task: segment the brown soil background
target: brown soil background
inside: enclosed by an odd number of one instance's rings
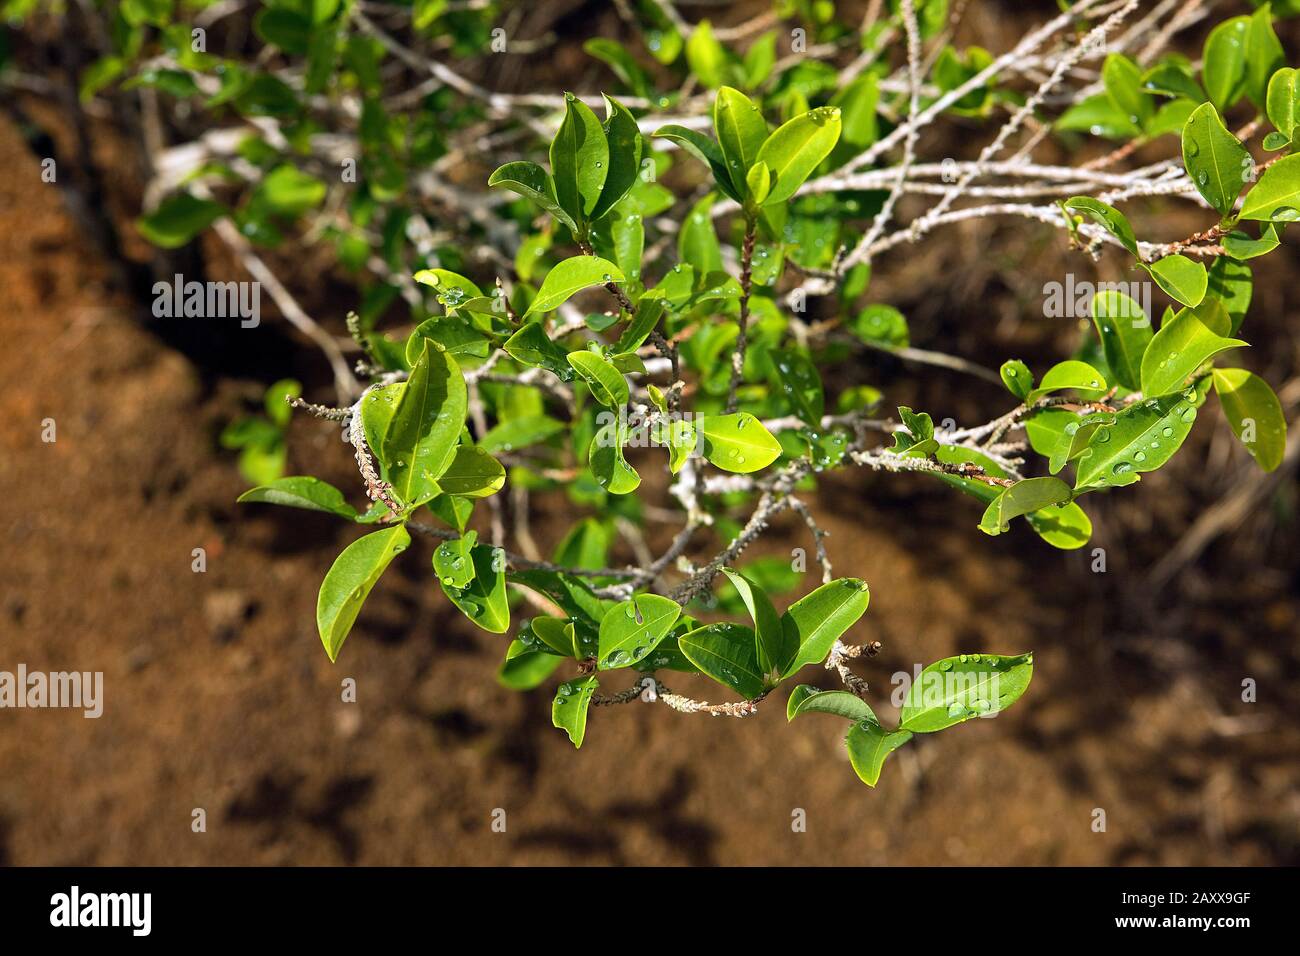
[[[1023,530],[991,540],[977,531],[978,507],[924,478],[847,473],[825,483],[817,507],[837,571],[870,581],[872,606],[850,638],[885,642],[881,656],[861,666],[887,719],[891,674],[950,653],[1036,651],[1035,680],[1022,702],[1001,717],[915,740],[892,758],[876,790],[861,786],[848,766],[835,719],[784,720],[783,693],[750,721],[716,720],[640,705],[594,710],[580,753],[549,723],[550,687],[516,695],[492,680],[505,638],[472,630],[435,588],[423,541],[397,563],[372,596],[337,666],[323,656],[313,623],[318,580],[355,531],[321,516],[233,504],[244,483],[215,436],[261,392],[253,377],[211,377],[141,328],[12,126],[0,124],[0,381],[1,669],[104,671],[105,714],[97,721],[66,711],[0,711],[0,864],[1294,864],[1300,861],[1300,758],[1294,472],[1247,518],[1158,593],[1145,582],[1150,567],[1223,492],[1243,457],[1216,411],[1208,411],[1174,464],[1130,490],[1088,502],[1109,572],[1091,574],[1086,553],[1056,553]],[[1042,283],[1071,267],[1083,278],[1108,278],[1079,256],[1063,264],[1060,236],[1021,224],[977,223],[945,234],[925,256],[908,254],[881,263],[871,293],[910,315],[915,341],[992,364],[1017,353],[1035,366],[1067,352],[1075,330],[1038,318]],[[1258,269],[1248,365],[1279,385],[1297,375],[1293,236],[1277,262]],[[868,355],[843,373],[966,422],[1004,410],[1007,398],[985,384]],[[295,421],[289,473],[313,472],[351,490],[348,451],[329,424]],[[321,399],[329,392],[320,362],[304,347],[290,369]],[[753,555],[806,546],[803,527],[783,521]],[[567,503],[555,499],[536,530],[544,542],[562,530]],[[271,332],[247,332],[249,366],[263,367]],[[359,703],[340,702],[341,678],[356,678]],[[212,251],[211,278],[239,277]],[[208,572],[191,572],[192,548],[207,549]],[[315,314],[337,316],[349,305],[320,299]],[[1258,681],[1258,703],[1240,701],[1245,677]],[[57,420],[57,443],[39,440],[44,418]],[[207,833],[191,832],[193,809],[207,811]],[[681,689],[707,696],[708,685],[679,678]],[[794,810],[806,811],[807,832],[792,832]],[[495,809],[506,810],[506,833],[491,830]],[[1094,809],[1106,810],[1106,832],[1093,832]],[[803,679],[831,684],[811,668]]]

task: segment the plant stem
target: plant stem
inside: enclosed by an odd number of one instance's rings
[[[739,327],[735,350],[732,357],[732,370],[729,386],[726,413],[734,412],[737,405],[737,392],[742,376],[747,347],[749,312],[749,302],[752,285],[752,264],[756,235],[756,220],[747,218],[745,234],[742,247],[741,270],[741,289]]]

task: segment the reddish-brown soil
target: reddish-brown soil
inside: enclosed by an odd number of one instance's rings
[[[505,691],[492,679],[505,639],[471,629],[435,588],[424,543],[407,553],[374,593],[337,666],[323,655],[313,624],[317,583],[336,552],[357,533],[323,516],[233,504],[244,485],[215,435],[259,393],[256,382],[211,380],[136,324],[12,127],[0,125],[0,374],[0,474],[4,484],[0,668],[103,671],[106,709],[97,721],[66,711],[0,711],[0,861],[12,864],[1183,864],[1300,862],[1300,801],[1293,479],[1160,594],[1144,585],[1146,571],[1224,489],[1203,486],[1220,453],[1217,412],[1172,467],[1096,508],[1097,544],[1108,549],[1108,573],[1092,574],[1086,555],[1054,552],[1023,532],[990,539],[977,532],[978,508],[925,478],[847,474],[826,483],[817,506],[837,570],[871,582],[872,607],[850,637],[885,642],[882,656],[861,666],[888,719],[891,674],[954,652],[1035,650],[1035,681],[1023,701],[1007,714],[913,742],[891,758],[877,790],[861,786],[847,764],[837,719],[810,717],[787,725],[781,693],[752,720],[711,719],[638,704],[595,710],[580,753],[550,726],[550,685],[528,695]],[[945,270],[942,290],[901,256],[889,294],[912,308],[917,339],[992,362],[997,354],[1050,354],[1064,339],[1019,317],[1016,280],[1033,287],[1035,245],[1022,241],[1016,264],[972,260],[962,249],[990,247],[988,226],[956,239],[927,267]],[[312,471],[355,491],[346,448],[331,425],[297,420],[291,435],[291,472]],[[996,391],[939,373],[925,405],[970,420],[1006,405]],[[1296,373],[1294,346],[1280,292],[1260,292],[1253,328],[1268,329],[1274,382]],[[785,521],[754,553],[777,553],[806,543],[802,526]],[[907,380],[897,363],[862,361],[864,381]],[[1242,679],[1258,681],[1259,703],[1241,702]],[[358,703],[340,701],[343,678],[357,680]],[[41,442],[43,419],[57,421],[57,442]],[[714,694],[703,681],[677,680],[689,693]],[[206,573],[190,569],[196,547],[207,550]],[[207,832],[192,832],[194,809],[206,810]],[[505,810],[505,833],[492,830],[495,810]],[[797,810],[806,811],[806,833],[791,828]],[[250,366],[263,339],[248,333]]]

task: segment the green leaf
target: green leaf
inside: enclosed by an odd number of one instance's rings
[[[1015,397],[1024,402],[1032,391],[1034,386],[1034,378],[1028,366],[1022,360],[1009,360],[1000,367],[1000,377],[1003,383]]]
[[[757,658],[755,633],[751,628],[729,622],[720,622],[693,630],[679,636],[677,645],[687,659],[704,674],[736,692],[746,699],[755,699],[767,689]]]
[[[552,311],[578,292],[586,288],[611,282],[625,282],[624,275],[615,264],[599,257],[582,255],[569,258],[559,263],[548,272],[535,298],[529,306],[525,317]]]
[[[1300,219],[1300,154],[1284,156],[1263,172],[1259,179],[1246,195],[1239,218],[1249,220],[1288,222]]]
[[[564,657],[579,658],[580,653],[576,639],[575,624],[562,618],[548,617],[539,617],[532,619],[529,626],[533,634],[544,644],[559,655]]]
[[[636,120],[624,106],[605,94],[607,118],[604,127],[607,141],[609,169],[598,199],[590,215],[592,222],[600,219],[612,210],[636,183],[640,170],[642,151],[642,137]]]
[[[1222,22],[1212,30],[1204,45],[1203,54],[1203,81],[1206,91],[1216,108],[1222,112],[1237,102],[1245,90],[1247,37],[1250,27],[1250,17],[1238,16]]]
[[[692,266],[701,275],[722,271],[723,267],[720,245],[712,220],[711,209],[716,197],[711,192],[697,202],[687,216],[679,231],[678,240],[679,260]]]
[[[865,720],[855,724],[848,733],[845,739],[851,765],[860,779],[869,786],[874,787],[878,780],[885,760],[890,754],[912,738],[912,732],[907,730],[886,731],[874,720]]]
[[[515,640],[508,646],[506,656],[497,674],[497,679],[500,684],[512,690],[523,691],[534,689],[547,679],[563,662],[561,657],[531,649],[519,641]]]
[[[477,446],[490,454],[502,451],[509,452],[540,443],[566,430],[565,424],[544,414],[534,414],[516,417],[501,422],[487,432]]]
[[[1105,487],[1121,487],[1137,481],[1142,473],[1156,470],[1173,456],[1189,432],[1198,414],[1183,392],[1137,402],[1117,413],[1115,424],[1096,433],[1092,444],[1078,460],[1075,492]]]
[[[626,426],[621,415],[618,421],[606,425],[597,431],[592,440],[589,450],[589,467],[601,487],[611,494],[624,495],[636,490],[642,481],[639,475],[625,460],[622,449],[626,441]]]
[[[437,345],[425,340],[425,346],[408,379],[399,392],[382,441],[382,454],[394,493],[403,504],[412,505],[429,499],[438,492],[437,480],[453,459],[467,412],[467,390],[464,377],[454,359]]]
[[[531,162],[518,161],[505,164],[494,171],[488,181],[490,187],[503,186],[533,201],[559,221],[576,235],[580,232],[575,218],[561,206],[555,194],[555,186],[549,174],[540,166]]]
[[[1136,236],[1126,217],[1112,206],[1090,197],[1072,197],[1064,203],[1064,207],[1070,212],[1087,216],[1100,225],[1119,240],[1122,246],[1135,256],[1139,256]]]
[[[787,720],[790,721],[806,713],[820,712],[842,717],[851,721],[876,720],[875,714],[867,703],[855,695],[847,691],[825,691],[809,685],[798,685],[791,694],[787,703]]]
[[[1192,113],[1183,129],[1182,138],[1182,152],[1187,172],[1200,193],[1221,216],[1227,216],[1231,211],[1243,185],[1253,173],[1253,159],[1237,138],[1227,130],[1213,104],[1205,102]]]
[[[1110,54],[1103,63],[1102,80],[1108,95],[1118,110],[1128,116],[1137,125],[1144,126],[1154,113],[1154,105],[1150,97],[1142,91],[1141,72],[1134,62],[1122,54]]]
[[[1091,305],[1092,315],[1108,366],[1118,384],[1134,391],[1140,387],[1141,361],[1153,336],[1151,321],[1140,304],[1125,294],[1112,290],[1101,290],[1093,297]]]
[[[700,428],[704,442],[703,453],[706,459],[722,470],[737,473],[751,473],[762,469],[777,459],[782,451],[780,443],[754,416],[747,413],[704,416]]]
[[[444,586],[457,590],[467,587],[474,578],[476,571],[472,557],[472,551],[477,542],[477,531],[469,530],[459,538],[442,542],[434,551],[432,562],[436,575]]]
[[[850,330],[864,342],[887,348],[908,347],[910,340],[909,326],[906,319],[899,310],[891,306],[880,304],[871,304],[860,311],[850,326]]]
[[[336,559],[324,578],[318,595],[317,614],[318,630],[329,659],[334,662],[369,593],[395,556],[409,546],[410,538],[403,524],[368,534],[351,543]]]
[[[809,355],[793,350],[771,349],[768,354],[784,395],[798,417],[815,430],[820,429],[824,410],[824,388],[819,374]]]
[[[598,661],[599,669],[609,669],[629,666],[640,661],[650,654],[667,635],[681,613],[680,605],[668,598],[653,594],[643,594],[617,604],[606,613],[600,623]]]
[[[1056,364],[1043,377],[1039,385],[1029,393],[1026,402],[1031,404],[1043,396],[1062,389],[1074,389],[1091,398],[1106,393],[1108,386],[1103,376],[1092,366],[1085,362],[1074,360],[1068,360]]]
[[[869,588],[864,581],[854,578],[841,578],[822,585],[788,607],[782,618],[782,628],[796,640],[798,648],[793,659],[782,676],[788,677],[807,664],[823,662],[834,644],[865,612],[869,603]]]
[[[572,94],[566,92],[566,115],[550,147],[550,161],[556,198],[560,206],[581,224],[596,207],[609,172],[609,147],[602,125],[590,108]]]
[[[1246,342],[1221,336],[1205,324],[1194,310],[1181,310],[1174,318],[1166,322],[1152,340],[1143,359],[1141,372],[1142,390],[1145,396],[1152,398],[1171,393],[1182,388],[1188,378],[1205,362],[1217,354],[1228,349],[1247,346]]]
[[[1211,266],[1209,273],[1209,285],[1206,294],[1219,300],[1228,311],[1230,318],[1229,334],[1235,335],[1242,324],[1253,294],[1253,281],[1250,267],[1227,257],[1218,257]],[[1271,224],[1265,230],[1273,228]]]
[[[450,355],[467,355],[479,358],[486,358],[490,350],[490,342],[485,335],[465,322],[458,319],[435,317],[420,323],[412,332],[405,345],[405,357],[408,364],[413,366],[418,360],[424,346],[424,340],[428,339],[442,346]]]
[[[766,207],[790,199],[821,162],[828,156],[838,140],[841,127],[840,110],[836,107],[820,107],[793,118],[770,135],[759,149],[757,159],[766,163],[775,181],[764,203]]]
[[[1087,97],[1065,111],[1055,124],[1055,128],[1062,131],[1083,132],[1116,140],[1128,140],[1140,135],[1142,131],[1132,122],[1128,114],[1118,109],[1109,96],[1103,93]]]
[[[746,190],[751,200],[755,205],[762,206],[770,192],[772,181],[771,173],[766,163],[762,161],[757,161],[750,167],[745,179]],[[760,278],[756,267],[754,282],[758,285],[768,285],[773,284],[773,280]]]
[[[940,660],[926,667],[909,689],[900,716],[899,729],[922,733],[935,732],[976,717],[989,716],[1007,708],[1024,693],[1032,677],[1032,654],[1009,656],[971,654]]]
[[[604,356],[585,349],[568,353],[567,360],[588,385],[596,401],[607,407],[616,409],[626,404],[629,399],[629,389],[623,374]]]
[[[613,347],[613,352],[617,354],[632,352],[641,346],[658,324],[663,314],[663,300],[652,298],[643,298],[637,305],[637,311]]]
[[[718,88],[725,78],[728,63],[726,51],[715,37],[709,19],[701,20],[692,30],[685,46],[686,58],[692,72],[702,85],[708,88]]]
[[[1287,426],[1279,400],[1267,382],[1247,370],[1236,368],[1212,370],[1214,386],[1232,429],[1262,470],[1270,473],[1281,464],[1285,451]]]
[[[351,520],[356,520],[357,510],[347,503],[339,489],[317,478],[308,476],[281,477],[265,485],[253,488],[240,495],[237,501],[266,503],[330,513]]]
[[[524,325],[504,343],[503,348],[513,358],[525,365],[544,368],[556,375],[563,381],[571,381],[574,376],[573,368],[569,365],[566,352],[554,343],[547,335],[541,323],[533,322]]]
[[[322,180],[301,171],[289,164],[281,164],[268,173],[255,191],[251,201],[256,204],[264,205],[274,213],[290,217],[295,217],[319,206],[326,196],[327,186]]]
[[[709,167],[720,190],[730,198],[738,202],[743,202],[742,197],[733,184],[720,147],[713,139],[700,132],[674,124],[670,124],[660,128],[652,135],[672,141]]]
[[[215,201],[199,199],[187,193],[179,193],[165,199],[154,211],[137,220],[137,228],[148,241],[163,248],[177,248],[186,244],[227,212],[226,208]]]
[[[1067,425],[1061,439],[1051,454],[1049,462],[1049,470],[1054,475],[1060,472],[1067,463],[1079,457],[1088,447],[1099,429],[1112,426],[1115,421],[1115,415],[1107,412],[1095,412],[1080,416],[1078,420]]]
[[[1071,489],[1065,482],[1053,477],[1039,477],[1021,480],[1007,488],[988,505],[979,526],[980,530],[990,535],[997,535],[1004,532],[1012,519],[1053,506],[1067,504],[1071,499]]]
[[[498,549],[483,544],[472,548],[470,554],[475,574],[467,587],[459,588],[440,583],[443,591],[471,622],[484,630],[494,633],[506,633],[509,628],[510,614],[505,583],[505,554],[497,555]]]
[[[1146,266],[1149,273],[1163,291],[1181,304],[1191,307],[1198,305],[1204,297],[1208,283],[1208,277],[1204,265],[1179,254],[1172,254]]]
[[[1293,139],[1296,125],[1300,122],[1300,72],[1293,68],[1288,67],[1275,71],[1269,82],[1266,98],[1266,106],[1268,118],[1277,131],[1289,142]]]
[[[729,568],[723,568],[723,573],[730,579],[755,625],[757,662],[768,684],[775,684],[793,659],[798,647],[797,633],[785,630],[767,594],[754,582],[739,572]]]
[[[585,734],[588,712],[591,699],[598,687],[598,679],[593,675],[561,684],[552,705],[552,720],[555,727],[565,731],[576,749],[581,747]]]
[[[878,78],[871,72],[855,79],[832,97],[830,105],[839,107],[841,111],[843,144],[861,150],[875,142],[878,137],[877,109],[879,98]]]
[[[1245,61],[1245,91],[1252,103],[1261,108],[1265,106],[1268,85],[1274,72],[1285,65],[1285,55],[1272,23],[1273,18],[1270,4],[1264,3],[1252,14],[1246,36]]]
[[[447,467],[436,482],[443,493],[464,497],[477,498],[486,497],[496,493],[504,486],[506,472],[500,462],[481,447],[470,445],[459,445]]]
[[[731,87],[724,86],[719,89],[714,103],[713,122],[723,158],[735,189],[743,195],[751,196],[746,177],[769,133],[767,124],[759,108],[743,93]]]

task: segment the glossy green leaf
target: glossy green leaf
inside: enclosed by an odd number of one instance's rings
[[[876,720],[865,720],[857,723],[851,728],[845,739],[851,765],[860,779],[869,786],[874,787],[878,781],[884,762],[889,755],[912,738],[913,734],[910,730],[885,731]]]
[[[1040,477],[1021,480],[1002,491],[987,507],[979,526],[986,534],[997,535],[1006,531],[1011,520],[1045,508],[1067,504],[1071,499],[1071,489],[1065,482],[1053,477]]]
[[[1245,62],[1245,92],[1252,103],[1261,108],[1265,106],[1268,84],[1275,71],[1285,66],[1285,54],[1273,26],[1272,8],[1266,3],[1257,8],[1251,16],[1246,35]]]
[[[580,654],[576,637],[574,623],[563,618],[547,617],[536,617],[530,622],[529,627],[535,637],[551,650],[564,657],[579,658]]]
[[[347,503],[341,491],[335,487],[317,478],[309,476],[281,477],[265,485],[253,488],[241,494],[236,501],[266,503],[330,513],[354,521],[358,514],[355,508]]]
[[[1231,211],[1248,175],[1253,175],[1253,161],[1249,153],[1236,137],[1227,130],[1213,104],[1205,102],[1192,113],[1183,129],[1182,138],[1182,154],[1187,172],[1200,193],[1221,216],[1225,216]]]
[[[576,293],[586,288],[611,282],[623,282],[626,278],[615,264],[597,256],[574,256],[559,263],[548,272],[535,298],[528,308],[526,315],[540,314],[554,310]]]
[[[1234,432],[1263,471],[1272,472],[1282,463],[1286,447],[1286,422],[1279,400],[1267,382],[1247,370],[1235,368],[1213,370],[1213,382],[1227,418]]]
[[[1097,432],[1091,445],[1078,460],[1075,487],[1076,492],[1106,487],[1120,487],[1139,481],[1140,473],[1154,471],[1168,461],[1182,444],[1196,418],[1196,407],[1181,393],[1136,402],[1118,413],[1114,425]]]
[[[652,652],[667,635],[681,613],[680,605],[668,598],[653,594],[643,594],[617,604],[606,613],[600,623],[598,661],[599,669],[609,669],[629,666],[643,659]]]
[[[540,166],[531,162],[517,161],[505,164],[494,171],[487,182],[490,187],[504,186],[536,203],[577,235],[579,231],[575,218],[562,207],[555,194],[555,186],[549,174]]]
[[[1300,154],[1285,156],[1266,169],[1245,197],[1240,214],[1241,219],[1265,221],[1289,222],[1300,219]]]
[[[824,661],[834,643],[866,612],[870,597],[869,588],[864,581],[854,578],[841,578],[822,585],[789,606],[782,617],[782,626],[797,644],[797,651],[782,676],[787,678],[805,665]]]
[[[761,206],[769,195],[772,182],[771,172],[766,163],[762,161],[756,161],[750,168],[745,178],[746,191],[749,198],[754,204]],[[756,285],[768,285],[773,284],[771,280],[760,279],[756,274],[754,281]]]
[[[592,221],[600,219],[612,210],[636,183],[639,174],[642,154],[642,137],[636,120],[624,106],[605,94],[607,118],[604,127],[607,141],[609,169],[597,201],[590,215]]]
[[[756,158],[766,163],[775,180],[763,205],[773,205],[789,199],[833,149],[839,137],[841,126],[840,111],[835,107],[821,107],[791,119],[773,132],[762,145]]]
[[[1123,246],[1134,256],[1138,255],[1136,235],[1126,217],[1112,206],[1095,199],[1080,196],[1071,198],[1064,203],[1065,208],[1070,212],[1088,217],[1101,226],[1118,239]]]
[[[1204,297],[1208,282],[1207,272],[1204,265],[1180,254],[1173,254],[1149,264],[1147,268],[1150,274],[1163,291],[1181,304],[1191,307],[1198,305]]]
[[[703,453],[706,459],[722,470],[737,473],[750,473],[760,470],[775,461],[781,454],[781,444],[754,416],[747,413],[704,416],[700,428],[703,441]]]
[[[451,355],[466,355],[479,358],[486,358],[490,350],[490,340],[481,332],[460,319],[436,317],[424,321],[413,330],[405,345],[405,356],[408,364],[413,366],[419,359],[426,338],[442,346]]]
[[[755,626],[757,658],[759,667],[769,683],[775,683],[789,665],[798,649],[798,637],[793,631],[786,631],[766,592],[753,581],[741,573],[730,568],[722,568],[723,572],[734,585]]]
[[[398,394],[382,443],[388,478],[399,501],[408,505],[427,500],[439,491],[436,482],[453,458],[467,412],[467,390],[463,374],[450,354],[427,340],[420,358],[414,365],[407,381]]]
[[[656,328],[664,312],[662,300],[651,298],[643,298],[637,305],[637,310],[612,349],[616,353],[627,353],[639,348]]]
[[[540,322],[532,322],[524,325],[504,343],[503,348],[513,358],[526,365],[543,368],[555,374],[563,381],[571,381],[574,376],[574,371],[567,358],[567,352],[553,342],[547,335]]]
[[[587,384],[597,402],[609,408],[617,408],[626,404],[629,398],[629,388],[623,375],[606,357],[585,349],[568,353],[567,360]]]
[[[609,172],[609,147],[602,125],[591,109],[573,95],[565,93],[566,114],[550,146],[550,162],[557,203],[581,224],[593,210],[599,200]]]
[[[468,586],[475,576],[476,571],[472,558],[472,551],[477,542],[477,532],[471,530],[464,533],[462,537],[442,542],[434,551],[432,562],[435,573],[443,585],[455,589],[462,589]]]
[[[563,683],[558,689],[552,705],[552,722],[555,727],[565,731],[576,749],[580,748],[585,737],[587,720],[591,699],[598,687],[598,679],[592,675]]]
[[[1290,66],[1276,71],[1269,82],[1266,98],[1266,106],[1268,118],[1278,132],[1289,142],[1293,139],[1296,125],[1300,122],[1300,72]]]
[[[605,425],[595,433],[589,449],[589,467],[601,487],[611,494],[624,495],[636,490],[642,481],[639,475],[625,460],[622,449],[626,441],[626,429],[621,420]]]
[[[495,548],[484,545],[477,545],[471,549],[471,558],[474,569],[474,577],[466,587],[456,588],[440,583],[443,591],[471,622],[490,633],[507,633],[510,622],[510,613],[505,584],[505,556]]]
[[[1227,310],[1231,320],[1228,334],[1235,335],[1242,324],[1253,295],[1253,279],[1250,267],[1227,257],[1218,257],[1210,267],[1207,294],[1219,300]]]
[[[662,127],[654,133],[655,137],[667,139],[682,148],[709,167],[718,186],[728,197],[738,202],[743,202],[742,197],[733,184],[720,147],[716,141],[704,134],[694,130],[674,124],[670,124]]]
[[[713,122],[723,159],[735,188],[744,195],[749,195],[745,177],[757,159],[759,150],[769,135],[768,126],[759,108],[743,93],[731,87],[724,86],[719,89],[714,102]]]
[[[909,689],[900,716],[899,729],[922,733],[935,732],[976,717],[989,716],[1007,708],[1023,694],[1031,680],[1033,667],[1032,654],[1009,656],[972,654],[944,659],[926,666]]]
[[[566,430],[565,424],[544,414],[536,414],[507,419],[489,430],[478,443],[478,447],[489,453],[508,452],[528,447],[542,442]]]
[[[1043,377],[1039,384],[1029,393],[1026,402],[1031,404],[1047,394],[1064,389],[1074,389],[1089,397],[1095,397],[1105,393],[1109,388],[1103,376],[1092,366],[1085,362],[1074,360],[1068,360],[1056,364]]]
[[[1025,363],[1020,360],[1007,360],[1001,367],[999,373],[1002,382],[1013,395],[1023,402],[1025,401],[1033,390],[1034,384],[1033,374]]]
[[[541,685],[564,661],[558,656],[530,649],[518,640],[514,640],[508,646],[505,658],[497,672],[497,680],[503,686],[511,690],[522,691],[531,690]]]
[[[336,559],[324,578],[318,595],[317,614],[318,630],[329,659],[334,662],[367,597],[394,557],[409,546],[410,536],[402,524],[368,534],[351,543]]]
[[[753,629],[730,622],[721,622],[697,629],[678,636],[678,647],[691,663],[703,673],[747,699],[758,697],[766,688],[757,656],[755,635]]]
[[[820,375],[809,356],[796,350],[772,349],[768,354],[784,396],[798,417],[815,430],[820,428],[824,410],[824,390]]]
[[[476,498],[487,497],[499,491],[505,484],[505,470],[499,461],[479,446],[461,445],[456,448],[454,456],[436,482],[443,493],[464,497]]]
[[[868,720],[876,720],[875,714],[867,703],[857,696],[847,691],[825,691],[809,685],[798,685],[790,695],[787,702],[787,720],[790,721],[806,713],[827,713],[853,721]]]
[[[1117,383],[1130,390],[1139,389],[1141,381],[1141,361],[1153,336],[1151,320],[1141,305],[1128,296],[1115,290],[1101,290],[1092,298],[1091,311],[1109,369]]]
[[[1211,31],[1203,49],[1203,82],[1207,93],[1216,108],[1222,112],[1237,102],[1245,90],[1247,37],[1250,26],[1249,17],[1239,16],[1222,22]]]
[[[1157,397],[1181,389],[1192,374],[1207,360],[1227,349],[1247,346],[1247,342],[1221,336],[1206,325],[1194,310],[1181,310],[1173,319],[1165,323],[1152,340],[1143,359],[1141,372],[1142,390],[1147,397]]]
[[[1151,117],[1154,111],[1154,104],[1150,96],[1143,92],[1140,70],[1134,62],[1122,54],[1111,54],[1105,58],[1102,70],[1102,79],[1107,93],[1114,105],[1137,125],[1144,125]]]
[[[1079,416],[1078,420],[1067,425],[1061,439],[1051,454],[1049,461],[1049,470],[1053,475],[1058,474],[1067,463],[1079,457],[1089,446],[1100,429],[1112,426],[1115,420],[1115,414],[1107,412],[1094,412]]]

